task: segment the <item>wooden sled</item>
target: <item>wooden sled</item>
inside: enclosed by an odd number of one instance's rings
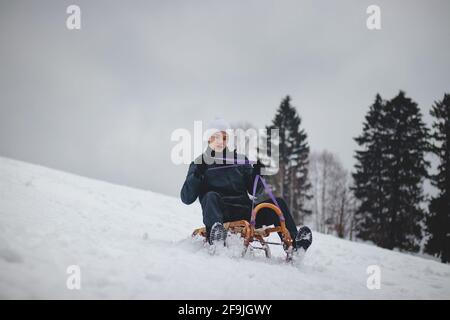
[[[265,251],[265,256],[270,259],[271,255],[269,245],[282,245],[284,250],[286,253],[288,262],[292,259],[293,249],[293,241],[286,227],[284,217],[280,209],[276,205],[269,203],[262,203],[253,208],[250,222],[243,220],[228,222],[224,223],[224,228],[229,232],[233,234],[239,234],[244,240],[244,249],[242,255],[244,256],[249,248],[254,249],[261,249]],[[280,226],[270,227],[255,228],[256,222],[256,218],[261,209],[268,208],[273,210],[279,218],[280,222]],[[281,233],[282,242],[280,243],[268,242],[266,239],[272,232]],[[192,236],[202,236],[206,238],[206,228],[202,227],[194,230]],[[260,243],[261,247],[256,247],[251,244],[256,241]]]

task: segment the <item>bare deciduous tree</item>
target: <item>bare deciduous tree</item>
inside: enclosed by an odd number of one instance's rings
[[[313,198],[310,204],[313,215],[313,222],[317,231],[329,234],[334,234],[342,238],[352,238],[352,233],[355,202],[352,192],[350,188],[351,184],[349,173],[342,165],[337,156],[325,150],[321,152],[312,152],[310,156],[310,177],[312,185],[313,194]]]

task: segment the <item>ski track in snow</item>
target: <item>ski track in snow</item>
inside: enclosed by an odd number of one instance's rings
[[[220,251],[216,256],[209,255],[201,240],[193,240],[189,237],[193,229],[202,225],[200,204],[185,206],[179,199],[147,191],[112,184],[10,159],[0,157],[0,299],[45,299],[49,298],[66,299],[270,299],[450,299],[450,266],[431,260],[336,238],[332,236],[313,233],[313,244],[302,261],[294,265],[283,263],[284,255],[281,248],[271,246],[273,258],[268,261],[259,250],[252,256],[238,258],[238,247]],[[366,285],[367,277],[366,270],[369,265],[378,265],[381,269],[381,290],[369,290]],[[81,269],[81,290],[69,290],[66,286],[69,265],[78,265]]]

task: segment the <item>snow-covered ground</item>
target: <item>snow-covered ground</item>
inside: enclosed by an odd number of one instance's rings
[[[429,299],[450,299],[450,266],[434,261],[315,233],[313,244],[300,265],[288,265],[283,262],[283,252],[273,250],[274,259],[268,261],[261,255],[243,258],[235,257],[232,249],[215,256],[209,255],[200,241],[191,241],[190,236],[193,229],[202,225],[199,204],[186,206],[178,199],[155,193],[112,184],[0,157],[0,298],[18,298],[33,299],[52,298],[75,299],[83,298],[170,299]],[[78,264],[81,272],[81,290],[69,290],[66,285],[68,276],[67,267]],[[371,265],[379,265],[381,272],[381,289],[367,289],[367,268]]]

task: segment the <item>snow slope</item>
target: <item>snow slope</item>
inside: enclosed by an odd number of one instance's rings
[[[261,255],[237,259],[231,249],[216,256],[210,256],[200,241],[191,241],[190,234],[194,228],[201,225],[201,214],[199,205],[186,206],[178,199],[150,192],[112,184],[0,157],[0,298],[7,299],[15,298],[36,299],[51,298],[74,299],[86,298],[167,299],[365,299],[450,299],[450,266],[434,261],[315,233],[314,242],[301,265],[287,265],[282,262],[283,253],[273,251],[274,258],[268,261]],[[71,265],[79,265],[81,272],[81,290],[70,290],[66,287],[67,269]],[[381,289],[369,290],[366,285],[368,265],[378,265],[381,269]]]

